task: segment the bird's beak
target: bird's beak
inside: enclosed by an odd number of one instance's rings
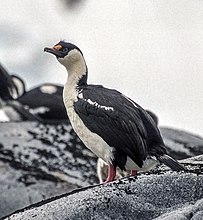
[[[64,55],[62,51],[58,51],[60,50],[55,46],[52,48],[45,47],[44,50],[44,52],[50,53],[54,55],[58,58],[60,58],[64,57]]]

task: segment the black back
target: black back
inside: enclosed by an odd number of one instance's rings
[[[68,121],[67,116],[66,110],[62,99],[63,88],[62,86],[49,83],[45,84],[43,84],[37,87],[32,89],[29,91],[25,93],[20,97],[17,100],[22,104],[29,107],[31,109],[36,109],[36,113],[32,113],[38,116],[43,120],[63,120],[67,122]],[[45,87],[53,87],[54,91],[51,93],[46,92],[46,89],[44,92],[43,89]],[[40,111],[40,107],[44,108],[46,110],[43,112],[37,111],[38,108]]]
[[[3,66],[0,63],[0,98],[5,101],[12,100],[13,98],[13,90],[15,87],[14,83],[13,82],[12,78]]]
[[[105,88],[101,86],[93,85],[84,85],[79,88],[84,98],[78,98],[78,101],[73,104],[76,112],[88,128],[88,129],[102,137],[108,144],[110,146],[114,147],[119,155],[119,159],[123,161],[121,164],[117,164],[122,170],[127,157],[128,155],[137,165],[141,167],[148,154],[150,154],[150,149],[153,148],[152,154],[156,154],[156,150],[154,150],[154,146],[160,146],[163,142],[160,133],[154,121],[147,112],[134,102],[117,91],[115,90]]]

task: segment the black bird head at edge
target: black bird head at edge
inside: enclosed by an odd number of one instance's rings
[[[44,48],[44,52],[50,53],[56,56],[57,60],[59,58],[64,58],[70,51],[75,49],[79,51],[82,54],[81,50],[75,45],[71,43],[63,41],[61,41],[55,45],[51,48],[47,47]]]

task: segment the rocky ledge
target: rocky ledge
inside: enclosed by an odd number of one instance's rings
[[[96,157],[84,147],[74,132],[69,124],[59,124],[57,125],[43,124],[35,122],[22,122],[18,123],[11,122],[7,123],[0,123],[0,207],[0,218],[16,210],[47,198],[71,191],[76,188],[83,187],[97,183],[96,170]]]
[[[96,174],[96,157],[89,151],[85,148],[73,131],[69,124],[44,124],[36,122],[22,122],[18,123],[10,122],[0,124],[0,217],[11,215],[3,219],[152,219],[156,218],[165,219],[197,219],[203,213],[203,155],[203,139],[192,134],[174,129],[164,128],[160,128],[169,152],[177,159],[185,159],[181,161],[188,169],[187,173],[178,173],[168,170],[165,166],[161,166],[157,169],[147,173],[140,173],[137,179],[133,178],[127,178],[121,179],[109,184],[101,185],[96,185],[98,181]],[[200,156],[192,157],[196,155]]]
[[[203,212],[203,156],[199,156],[182,161],[186,164],[188,164],[188,172],[184,173],[179,173],[170,171],[165,168],[161,167],[156,171],[140,175],[136,178],[123,178],[108,184],[96,185],[76,190],[66,194],[37,203],[15,213],[3,219],[10,220],[23,220],[31,219],[35,220],[48,219],[118,219],[137,219],[141,220],[150,219],[188,219],[197,220],[201,219]]]

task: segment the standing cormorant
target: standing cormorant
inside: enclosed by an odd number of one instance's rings
[[[69,118],[73,128],[84,144],[94,153],[108,164],[108,176],[106,182],[113,181],[116,173],[116,166],[123,170],[131,170],[132,175],[136,175],[136,171],[146,171],[151,169],[161,162],[173,169],[178,171],[186,169],[174,159],[167,154],[166,149],[158,128],[154,121],[144,109],[132,100],[116,90],[106,88],[100,85],[93,85],[87,84],[87,66],[82,52],[78,47],[71,43],[61,41],[52,48],[44,48],[44,51],[55,55],[57,59],[66,69],[68,73],[67,81],[64,87],[63,95],[63,99],[67,112]]]

